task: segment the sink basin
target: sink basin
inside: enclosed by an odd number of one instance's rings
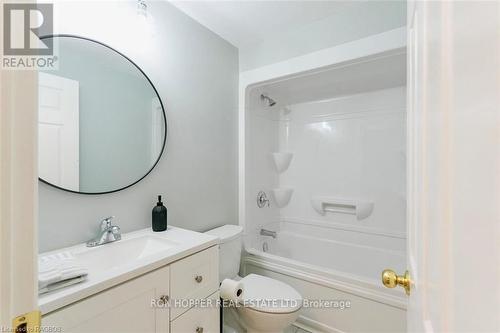
[[[178,245],[176,242],[152,236],[142,236],[140,237],[108,243],[97,247],[87,249],[79,253],[74,253],[75,257],[85,266],[92,270],[101,271],[107,271],[125,265],[129,265],[147,258],[161,253]]]
[[[85,243],[40,254],[47,255],[68,252],[74,255],[88,270],[87,279],[79,283],[44,294],[40,295],[38,303],[41,313],[48,313],[122,283],[159,268],[170,264],[180,259],[218,244],[218,239],[214,236],[169,226],[166,232],[154,232],[149,228],[122,234],[122,239],[118,241],[91,248],[87,247]]]

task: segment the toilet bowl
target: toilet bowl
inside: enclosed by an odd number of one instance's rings
[[[232,311],[237,317],[238,324],[244,327],[248,333],[277,333],[282,332],[297,319],[302,305],[302,297],[295,289],[283,282],[267,277],[255,274],[250,274],[242,278],[238,276],[241,256],[242,242],[242,227],[233,225],[226,225],[209,231],[205,233],[219,237],[219,256],[220,260],[219,267],[219,276],[220,282],[226,278],[240,280],[243,285],[242,301]],[[223,326],[230,328],[230,323]]]
[[[284,283],[271,278],[254,274],[250,274],[241,280],[244,289],[242,303],[237,309],[240,318],[248,333],[258,333],[262,332],[271,333],[281,332],[296,320],[302,306],[302,297],[295,289]]]
[[[296,320],[299,314],[299,311],[288,313],[280,314],[260,312],[260,311],[247,308],[238,308],[239,317],[242,321],[242,325],[247,329],[247,333],[281,333]]]

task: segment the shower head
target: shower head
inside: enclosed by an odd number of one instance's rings
[[[271,107],[275,105],[276,103],[277,102],[268,96],[264,94],[261,94],[260,96],[261,100],[266,102],[267,104],[267,106]]]

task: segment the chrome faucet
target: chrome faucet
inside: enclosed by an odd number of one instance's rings
[[[86,243],[87,247],[93,247],[120,240],[121,238],[120,228],[118,226],[112,225],[112,220],[114,217],[113,215],[102,220],[100,226],[100,233],[97,238],[91,240]]]
[[[277,236],[277,232],[276,231],[272,231],[265,229],[261,229],[260,231],[260,235],[267,236],[269,236],[273,238],[274,239],[276,239]]]

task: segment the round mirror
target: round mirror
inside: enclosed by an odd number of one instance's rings
[[[150,172],[158,162],[163,152],[166,140],[166,118],[162,102],[154,86],[142,70],[126,56],[106,45],[90,39],[69,35],[46,36],[44,39],[53,38],[58,47],[58,69],[39,73],[39,177],[41,181],[61,189],[73,192],[88,194],[98,194],[114,192],[128,187],[140,181]]]

